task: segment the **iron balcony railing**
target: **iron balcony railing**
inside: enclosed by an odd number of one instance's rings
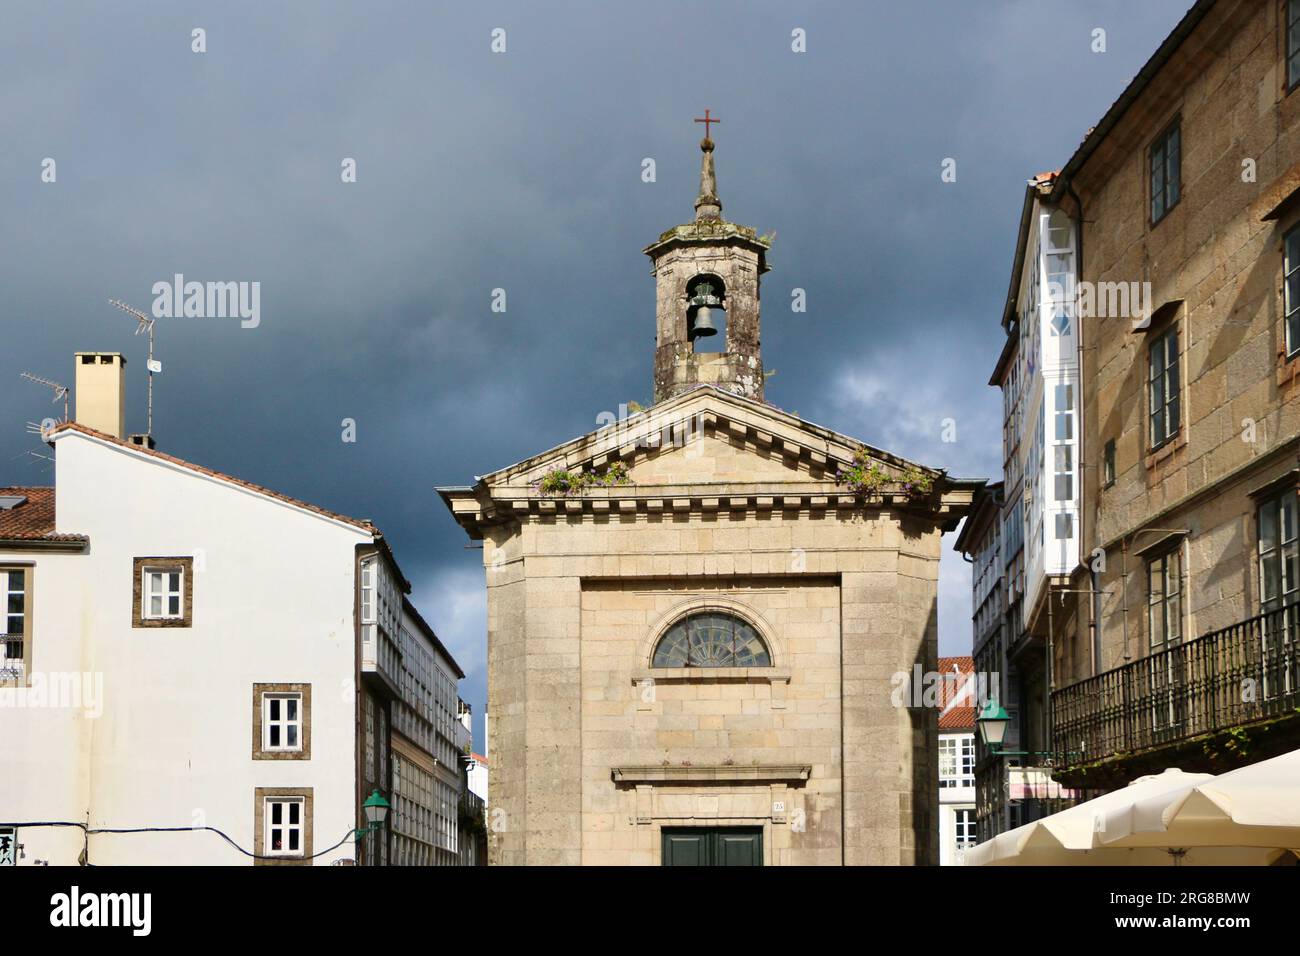
[[[0,635],[0,682],[15,683],[22,683],[25,677],[24,638],[22,634],[13,634],[5,633]]]
[[[1119,753],[1137,751],[1272,717],[1294,709],[1300,702],[1300,602],[1256,616],[1055,691],[1051,696],[1054,766],[1075,766]]]

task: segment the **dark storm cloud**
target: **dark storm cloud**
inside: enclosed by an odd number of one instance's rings
[[[720,192],[727,217],[778,234],[764,285],[764,360],[775,370],[768,399],[815,421],[965,476],[998,474],[1000,399],[984,384],[1001,345],[998,325],[1025,178],[1060,165],[1182,14],[1188,2],[917,3],[275,3],[7,3],[0,40],[0,175],[4,336],[0,362],[0,484],[42,480],[22,423],[49,413],[48,398],[16,376],[24,368],[68,381],[74,349],[126,350],[131,360],[130,428],[143,430],[143,342],[108,297],[150,308],[152,284],[181,272],[189,279],[261,282],[261,326],[242,330],[235,319],[172,319],[159,322],[156,432],[165,450],[378,523],[391,538],[420,605],[471,673],[464,692],[481,714],[485,695],[482,568],[431,489],[464,482],[594,427],[599,412],[650,397],[654,289],[641,248],[667,227],[689,219],[698,182],[697,117],[707,105],[724,121],[715,134]],[[945,557],[940,638],[946,653],[970,646],[965,565]],[[808,313],[789,311],[791,288],[807,290]],[[357,159],[358,183],[339,182],[343,158]],[[492,28],[506,28],[507,53],[489,52]],[[342,418],[358,421],[357,444],[340,442]],[[190,52],[191,28],[207,30],[207,53]],[[39,182],[44,157],[57,160],[57,184]],[[1090,52],[1092,28],[1107,29],[1107,53]],[[808,53],[790,52],[792,28],[806,29]],[[507,290],[508,313],[489,311],[492,289]],[[939,182],[944,157],[957,159],[957,183]],[[658,182],[640,181],[643,158],[656,159]],[[955,419],[958,441],[940,442],[942,418]]]

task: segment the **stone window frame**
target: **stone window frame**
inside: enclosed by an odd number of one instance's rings
[[[314,787],[257,787],[254,793],[254,866],[309,866],[313,864]],[[265,851],[266,825],[265,815],[267,798],[286,797],[300,798],[303,803],[303,829],[302,854],[294,856],[268,856]]]
[[[1254,539],[1252,554],[1255,572],[1255,585],[1258,590],[1255,602],[1258,614],[1266,614],[1286,606],[1286,584],[1284,572],[1286,552],[1295,550],[1296,541],[1284,538],[1281,506],[1290,499],[1293,522],[1300,520],[1296,515],[1300,510],[1300,488],[1297,483],[1297,474],[1293,471],[1270,483],[1263,488],[1251,493],[1254,509],[1253,521]],[[1275,601],[1266,600],[1263,527],[1263,512],[1267,507],[1279,512],[1274,518],[1276,541],[1270,551],[1277,551],[1279,558],[1278,592]],[[1274,604],[1267,609],[1264,604]]]
[[[1180,645],[1189,640],[1187,623],[1188,609],[1187,595],[1188,585],[1185,550],[1183,546],[1184,537],[1179,535],[1174,543],[1165,547],[1159,546],[1145,554],[1147,618],[1146,622],[1148,654],[1156,654]],[[1151,586],[1152,571],[1158,567],[1161,571],[1162,581],[1160,601],[1154,601]],[[1156,644],[1152,614],[1156,608],[1160,609],[1162,620],[1162,639]],[[1177,606],[1175,620],[1178,630],[1177,636],[1170,636],[1170,597],[1176,598]],[[1171,592],[1167,584],[1170,560],[1176,561],[1176,591]]]
[[[252,698],[252,760],[311,760],[311,719],[312,715],[311,696],[312,685],[308,683],[254,683]],[[286,694],[297,693],[301,695],[301,727],[300,748],[296,750],[269,750],[263,748],[263,698],[267,694]]]
[[[690,668],[703,676],[711,671],[721,677],[731,671],[757,671],[766,672],[786,666],[785,648],[768,621],[752,606],[733,598],[710,595],[697,595],[675,605],[660,617],[649,629],[638,649],[637,665],[653,674],[666,669],[653,667],[654,652],[660,641],[674,625],[692,615],[705,612],[721,612],[735,615],[750,625],[767,647],[771,664],[758,668]]]
[[[1171,450],[1185,442],[1188,412],[1185,406],[1186,393],[1184,359],[1185,338],[1177,318],[1153,328],[1149,333],[1145,355],[1144,391],[1146,400],[1143,418],[1145,442],[1151,456],[1167,448]],[[1153,351],[1158,345],[1163,349],[1170,334],[1174,337],[1175,346],[1174,355],[1178,378],[1177,393],[1178,426],[1171,434],[1168,429],[1168,410],[1170,399],[1166,389],[1162,404],[1166,434],[1157,441],[1154,432],[1154,417],[1152,407],[1152,363]],[[1165,348],[1165,360],[1161,374],[1167,384],[1169,369],[1168,352]]]
[[[154,628],[167,627],[192,628],[194,581],[193,570],[194,560],[192,556],[151,556],[133,558],[133,571],[132,628]],[[178,618],[148,618],[143,615],[143,576],[146,569],[180,570],[182,577],[182,615]]]

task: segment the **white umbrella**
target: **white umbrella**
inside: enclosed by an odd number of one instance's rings
[[[965,865],[1139,865],[1144,861],[1167,863],[1172,859],[1164,851],[1150,847],[1116,848],[1106,846],[1097,837],[1131,812],[1133,805],[1143,800],[1171,798],[1213,778],[1211,774],[1188,774],[1171,768],[1160,774],[1139,778],[1126,787],[1009,831],[965,851],[963,861]]]
[[[1123,819],[1110,820],[1100,838],[1105,845],[1122,847],[1257,848],[1278,852],[1300,850],[1300,750],[1221,774],[1180,793],[1150,794],[1133,804]]]

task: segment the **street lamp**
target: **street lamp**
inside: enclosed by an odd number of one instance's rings
[[[356,839],[358,843],[365,835],[383,828],[386,822],[391,806],[387,800],[382,796],[379,790],[375,789],[362,805],[366,823],[365,828],[356,830]]]
[[[993,753],[999,753],[1010,718],[1008,714],[998,703],[996,699],[990,698],[987,702],[976,722],[983,742]]]

